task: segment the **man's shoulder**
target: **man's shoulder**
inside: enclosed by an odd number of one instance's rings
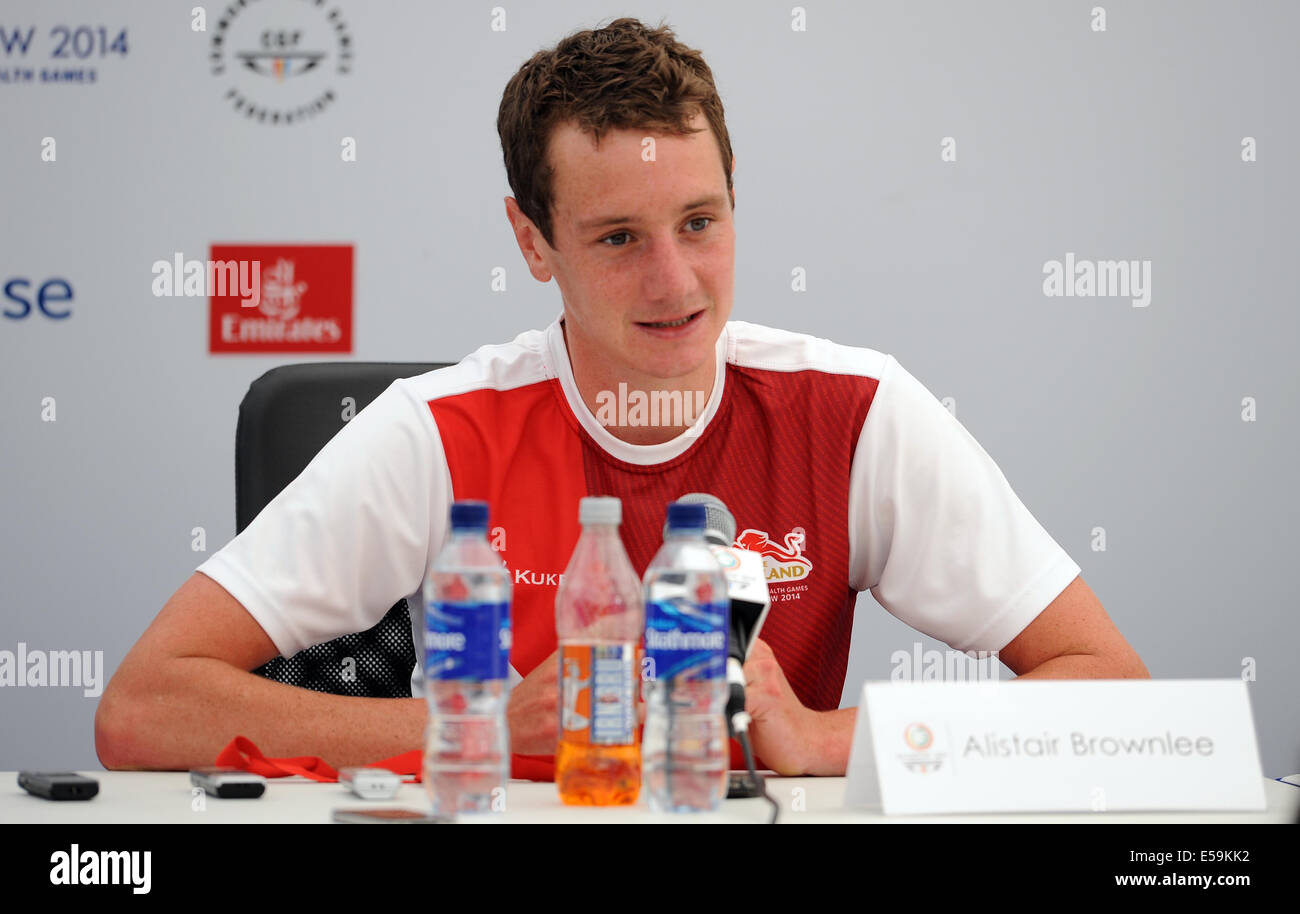
[[[727,325],[727,362],[741,367],[784,372],[816,371],[830,374],[851,375],[880,380],[893,357],[872,348],[849,346],[816,336],[740,321],[730,321]]]
[[[479,391],[493,390],[503,392],[519,389],[555,378],[555,373],[548,347],[546,330],[528,330],[506,343],[484,345],[457,363],[402,380],[398,382],[409,395],[422,403]]]

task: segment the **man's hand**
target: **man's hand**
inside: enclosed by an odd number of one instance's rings
[[[558,732],[558,651],[554,651],[511,690],[507,708],[507,716],[512,753],[527,755],[555,755]]]
[[[761,638],[755,640],[743,669],[746,681],[746,709],[753,721],[749,729],[753,751],[768,766],[782,775],[803,775],[815,766],[818,751],[820,718],[819,713],[803,706],[791,688],[770,647]]]

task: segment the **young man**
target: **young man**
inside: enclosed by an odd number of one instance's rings
[[[762,763],[783,773],[844,774],[856,709],[840,710],[855,597],[866,588],[895,616],[961,650],[989,650],[1023,677],[1119,677],[1148,675],[1066,554],[1027,512],[988,455],[924,387],[887,354],[733,321],[733,157],[720,101],[701,55],[677,43],[671,32],[622,18],[601,31],[578,33],[528,61],[506,87],[498,122],[511,188],[506,214],[533,277],[560,286],[563,319],[504,345],[485,347],[454,367],[398,382],[350,422],[290,486],[176,593],[119,668],[102,699],[96,723],[97,747],[106,767],[182,768],[211,762],[231,736],[245,734],[270,755],[320,755],[337,765],[363,763],[419,747],[425,712],[422,699],[360,699],[297,690],[247,673],[272,657],[373,626],[400,597],[414,595],[447,533],[448,506],[454,497],[489,500],[504,559],[515,575],[510,738],[522,774],[547,777],[557,735],[554,591],[578,534],[577,502],[585,494],[617,495],[624,500],[623,538],[639,573],[658,546],[666,503],[690,491],[711,491],[730,506],[742,531],[738,539],[764,550],[773,594],[772,613],[746,667],[754,749]]]

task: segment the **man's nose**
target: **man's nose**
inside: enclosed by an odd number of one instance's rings
[[[692,260],[684,242],[672,236],[656,237],[652,242],[643,282],[646,296],[650,301],[676,304],[687,298],[695,291],[696,281]]]

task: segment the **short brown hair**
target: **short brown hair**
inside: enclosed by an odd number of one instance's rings
[[[552,215],[554,167],[547,160],[547,144],[555,126],[573,120],[599,144],[608,129],[641,128],[682,135],[704,129],[689,127],[691,117],[701,111],[718,142],[728,192],[734,210],[731,164],[733,156],[722,105],[711,71],[699,51],[678,42],[672,30],[662,24],[652,30],[634,18],[620,18],[601,29],[580,31],[563,39],[552,49],[539,51],[514,74],[504,90],[497,122],[509,184],[522,212],[538,227],[547,244],[554,248]]]

